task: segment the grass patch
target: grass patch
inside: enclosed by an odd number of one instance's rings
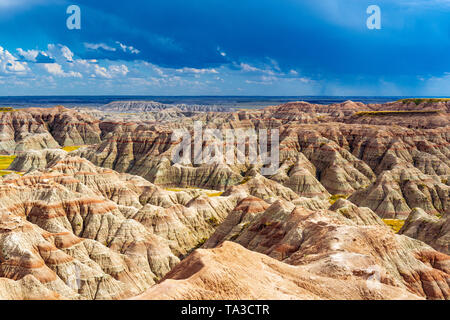
[[[414,98],[410,99],[404,99],[398,100],[401,102],[407,104],[411,103],[415,103],[417,105],[421,105],[419,104],[425,103],[429,104],[435,102],[443,102],[450,101],[450,98]]]
[[[9,167],[16,157],[15,155],[1,155],[0,158],[0,170],[5,170]]]
[[[0,170],[0,177],[2,177],[11,173],[11,171]]]
[[[252,177],[246,176],[248,177],[244,177],[243,180],[238,184],[241,185],[246,184],[251,178]]]
[[[182,188],[163,188],[167,191],[179,192],[184,191]]]
[[[332,205],[339,199],[347,199],[348,197],[347,195],[337,194],[336,195],[332,195],[329,199],[330,204]]]
[[[169,191],[179,192],[183,191],[192,190],[200,190],[198,191],[205,190],[197,187],[182,187],[184,188],[178,187],[179,188],[173,187],[174,188],[169,187],[168,188],[164,188],[164,190]]]
[[[208,223],[214,227],[218,226],[219,224],[219,222],[217,218],[215,217],[211,217],[205,221],[209,222]]]
[[[406,115],[427,115],[436,114],[440,112],[439,110],[424,110],[412,111],[404,110],[402,111],[363,111],[357,112],[353,115],[356,116],[387,116]]]
[[[7,170],[16,157],[16,155],[1,155],[0,158],[0,176],[2,177],[9,174],[14,173],[18,174],[22,176],[25,173],[15,171]]]
[[[201,192],[205,195],[209,197],[216,197],[220,196],[224,193],[223,191],[219,191],[203,189],[199,188],[192,187],[188,187],[186,188],[164,188],[164,190],[169,191],[175,192],[179,192],[191,190],[197,190]]]
[[[7,170],[0,170],[0,177],[2,177],[9,174],[14,173],[19,175],[22,176],[24,175],[24,172],[13,171]]]
[[[382,219],[384,223],[390,227],[396,233],[398,233],[405,223],[405,220],[393,219]]]
[[[222,195],[224,193],[222,192],[217,192],[213,193],[207,193],[207,196],[210,197],[218,197]]]
[[[201,246],[209,239],[205,237],[199,240],[199,241],[195,247],[192,251],[201,247]]]
[[[65,146],[67,147],[64,147],[61,149],[67,152],[70,152],[75,151],[81,148],[83,146]]]
[[[11,107],[0,107],[0,112],[11,112],[16,111]]]

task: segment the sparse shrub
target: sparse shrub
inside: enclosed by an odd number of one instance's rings
[[[249,176],[243,178],[243,180],[238,184],[242,185],[248,182],[251,178],[252,177],[247,177]]]
[[[398,233],[405,223],[405,221],[404,220],[394,219],[383,219],[383,222],[390,227],[396,233]]]
[[[408,115],[421,115],[434,114],[439,113],[439,110],[416,110],[412,111],[408,110],[404,110],[396,111],[388,110],[386,111],[363,111],[357,112],[352,116],[388,116],[403,115],[401,116]]]
[[[82,147],[83,146],[66,146],[61,149],[67,152],[70,152],[75,151]]]
[[[209,217],[211,218],[207,219],[207,222],[211,225],[215,227],[216,226],[220,223],[219,222],[217,218],[213,216],[214,217]]]
[[[329,199],[330,204],[332,205],[339,199],[347,199],[348,197],[347,195],[339,194],[335,194],[337,195],[332,195]]]

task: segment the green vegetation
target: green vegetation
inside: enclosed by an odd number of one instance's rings
[[[329,199],[330,204],[332,205],[339,199],[347,199],[348,197],[347,195],[337,194],[336,195],[332,195]]]
[[[16,157],[15,155],[1,155],[0,158],[0,176],[4,176],[8,174],[15,173],[21,175],[24,173],[15,171],[7,170]]]
[[[164,190],[169,191],[176,192],[180,192],[190,190],[197,190],[203,192],[206,196],[211,197],[217,197],[222,195],[224,191],[207,190],[199,188],[191,187],[187,187],[185,188],[164,188]]]
[[[246,221],[248,222],[243,223],[241,227],[241,230],[243,230],[247,228],[250,224],[250,222]]]
[[[426,185],[423,183],[418,183],[417,185],[419,189],[419,190],[424,191],[422,190],[426,189]]]
[[[404,111],[363,111],[357,112],[353,115],[356,116],[386,116],[407,115],[427,115],[436,114],[440,112],[439,110],[416,110],[412,111],[406,110],[402,110]]]
[[[274,222],[272,221],[268,221],[263,223],[265,227],[268,227],[274,224]]]
[[[181,188],[164,188],[164,190],[169,191],[178,192],[185,191]]]
[[[441,102],[450,101],[450,98],[413,98],[411,99],[404,99],[398,100],[401,102],[405,104],[414,103],[417,105],[424,103],[428,104],[436,102]]]
[[[248,177],[244,177],[244,179],[238,184],[241,185],[242,185],[248,182],[251,178],[252,177],[246,176]]]
[[[65,146],[67,147],[63,147],[62,150],[69,152],[71,152],[77,150],[83,146]]]
[[[196,248],[193,248],[191,252],[195,250],[196,249],[200,248],[200,247],[209,239],[205,237],[201,239],[200,240],[198,243],[195,247]]]
[[[11,112],[16,111],[11,107],[0,107],[0,112]]]
[[[8,168],[14,160],[17,157],[14,155],[1,155],[0,158],[0,170],[3,170],[8,169]]]
[[[404,220],[394,219],[382,219],[384,223],[390,227],[396,233],[398,233],[405,223],[405,221]]]
[[[16,173],[20,175],[23,175],[23,173],[19,172],[12,171],[6,170],[0,170],[0,177],[2,177],[9,174],[14,173]]]
[[[239,233],[236,233],[232,235],[229,239],[231,241],[233,241],[237,239],[240,235]]]
[[[197,190],[201,191],[204,189],[193,187],[186,187],[182,188],[165,188],[163,189],[167,191],[180,192],[190,190]]]
[[[207,196],[210,197],[217,197],[222,195],[224,193],[222,192],[216,192],[212,193],[207,193]]]
[[[219,224],[219,222],[217,218],[215,217],[209,217],[211,218],[207,219],[207,222],[213,226],[214,227],[218,226]]]

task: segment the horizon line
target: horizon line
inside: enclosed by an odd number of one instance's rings
[[[400,95],[0,95],[0,98],[15,98],[38,97],[244,97],[242,98],[249,97],[274,98],[282,98],[305,97],[318,97],[322,98],[327,97],[333,98],[340,97],[374,97],[385,98],[394,97],[417,98],[450,98],[450,96],[422,96]]]

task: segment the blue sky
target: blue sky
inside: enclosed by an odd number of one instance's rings
[[[450,0],[319,0],[130,0],[126,1],[86,0],[0,0],[0,95],[296,95],[390,95],[443,96],[450,95]],[[81,8],[81,30],[69,30],[66,26],[66,8],[73,3]],[[378,5],[381,10],[381,30],[369,30],[366,25],[368,5]]]

